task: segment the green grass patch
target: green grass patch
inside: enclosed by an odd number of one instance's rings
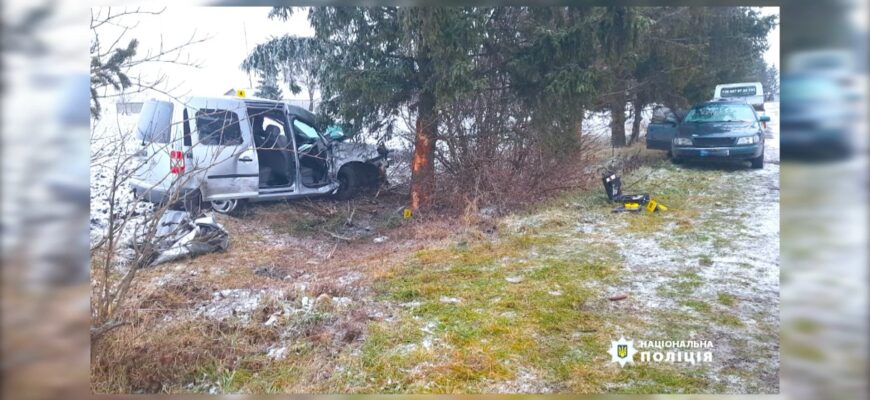
[[[602,315],[589,311],[585,305],[596,300],[588,285],[615,280],[620,266],[617,259],[603,246],[582,247],[563,252],[563,244],[556,235],[517,235],[490,242],[471,242],[466,245],[420,251],[413,256],[407,265],[376,284],[379,297],[399,302],[419,302],[400,314],[395,322],[374,324],[356,365],[361,380],[355,381],[366,390],[405,392],[485,391],[492,382],[511,380],[521,368],[540,371],[542,381],[574,381],[581,390],[593,386],[598,390],[607,377],[587,370],[591,353],[606,363],[610,335],[576,335],[580,331],[603,327]],[[595,383],[574,378],[576,373],[599,378]],[[507,277],[519,278],[520,282],[508,282]],[[406,350],[398,352],[388,350],[397,348]]]
[[[733,315],[724,313],[718,313],[712,316],[713,321],[717,323],[725,326],[736,327],[741,327],[745,324],[737,317]]]
[[[730,306],[728,307],[735,305],[737,301],[735,297],[732,295],[728,293],[723,292],[719,292],[717,295],[717,299],[719,303],[725,306]]]
[[[711,307],[708,303],[698,300],[684,300],[679,303],[685,306],[687,306],[701,313],[708,313],[711,311]]]

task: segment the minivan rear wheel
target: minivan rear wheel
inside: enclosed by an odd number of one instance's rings
[[[225,214],[230,214],[230,215],[238,213],[243,207],[243,201],[240,199],[233,199],[229,200],[211,201],[211,206],[214,211],[218,213]]]

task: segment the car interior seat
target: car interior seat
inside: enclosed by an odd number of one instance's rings
[[[287,148],[287,140],[285,136],[280,135],[280,129],[274,125],[269,125],[265,130],[262,144],[257,149],[261,171],[261,183],[271,186],[288,184],[292,182],[289,175],[289,152]],[[267,168],[269,172],[264,172]]]

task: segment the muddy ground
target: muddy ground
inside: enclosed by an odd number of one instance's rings
[[[317,200],[256,205],[241,217],[217,216],[232,236],[229,251],[162,265],[143,271],[122,314],[132,323],[113,332],[92,349],[92,388],[102,392],[457,392],[776,393],[779,387],[779,180],[777,111],[769,111],[774,120],[767,142],[767,164],[762,171],[739,165],[672,165],[661,153],[643,152],[643,166],[623,176],[627,192],[648,192],[670,209],[654,214],[613,214],[600,187],[578,188],[536,207],[504,215],[477,209],[455,218],[402,218],[403,192],[389,191],[348,202]],[[606,354],[611,342],[623,336],[632,340],[700,340],[712,342],[713,363],[637,363],[621,368]]]

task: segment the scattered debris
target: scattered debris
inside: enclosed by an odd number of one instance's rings
[[[628,297],[627,294],[617,294],[608,297],[608,300],[613,301],[618,301],[626,299]]]
[[[521,276],[509,276],[511,277],[506,277],[505,280],[510,283],[518,283],[522,282],[524,278]]]
[[[191,221],[190,214],[184,211],[167,210],[158,222],[157,232],[154,237],[157,257],[149,264],[153,266],[185,257],[191,257],[212,252],[223,251],[229,246],[229,236],[227,231],[210,216],[201,217]]]

